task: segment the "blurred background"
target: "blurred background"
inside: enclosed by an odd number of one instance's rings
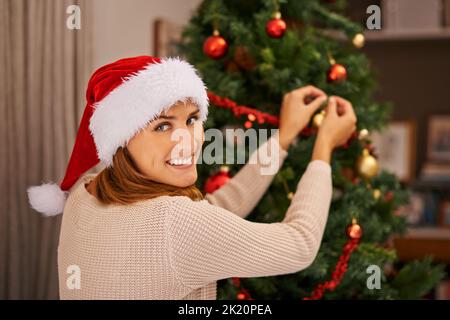
[[[27,186],[46,181],[61,181],[72,149],[77,127],[84,109],[84,94],[89,77],[96,68],[123,57],[141,55],[154,55],[161,56],[178,54],[176,44],[184,27],[201,0],[77,0],[0,0],[0,136],[2,140],[0,159],[0,299],[58,299],[58,287],[56,259],[60,217],[43,219],[29,208],[26,193]],[[364,51],[373,65],[379,86],[375,97],[382,101],[390,101],[395,106],[390,124],[382,134],[373,134],[380,165],[396,173],[404,184],[413,190],[410,204],[402,208],[399,213],[407,217],[409,231],[405,236],[393,239],[400,259],[406,261],[431,255],[438,261],[450,264],[450,0],[404,1],[350,0],[347,14],[352,20],[365,24],[368,14],[365,9],[374,4],[381,8],[383,29],[365,32]],[[432,299],[450,299],[450,283],[446,278],[433,292]],[[79,6],[81,21],[68,26],[68,17],[77,12],[71,5]]]

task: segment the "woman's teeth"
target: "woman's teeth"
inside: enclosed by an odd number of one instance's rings
[[[187,157],[189,158],[180,158],[168,160],[167,163],[174,166],[185,165],[192,164],[192,157]]]

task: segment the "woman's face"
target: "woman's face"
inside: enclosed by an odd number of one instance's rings
[[[197,106],[190,102],[178,102],[170,108],[167,112],[163,112],[160,117],[150,122],[146,128],[135,135],[129,142],[127,147],[140,172],[152,180],[163,183],[179,187],[186,187],[196,183],[197,177],[196,162],[200,152],[204,139],[203,125],[199,118],[199,110]]]

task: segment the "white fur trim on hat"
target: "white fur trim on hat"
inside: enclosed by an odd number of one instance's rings
[[[29,202],[32,208],[46,216],[54,216],[59,214],[63,212],[66,200],[67,192],[61,190],[59,186],[53,183],[47,183],[39,186],[32,186],[27,189],[28,194]]]
[[[167,110],[178,101],[185,101],[189,98],[200,108],[200,121],[205,121],[208,113],[208,100],[206,87],[193,66],[178,58],[165,58],[159,63],[152,63],[135,74],[124,79],[123,83],[112,91],[100,101],[94,105],[94,112],[90,120],[89,128],[93,136],[99,158],[108,166],[112,165],[112,158],[118,148],[126,146],[130,139],[163,111]]]

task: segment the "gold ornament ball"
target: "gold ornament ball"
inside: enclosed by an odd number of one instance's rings
[[[373,195],[374,199],[379,199],[381,195],[381,193],[380,189],[374,189],[373,191]]]
[[[294,193],[293,192],[289,192],[287,195],[287,197],[289,200],[293,200],[292,199],[294,195]]]
[[[352,41],[354,46],[358,48],[362,48],[364,46],[365,42],[365,38],[363,34],[361,33],[359,33],[355,35]]]
[[[370,132],[366,129],[362,129],[359,133],[358,137],[361,141],[362,140],[368,137],[369,133]]]
[[[319,128],[323,120],[325,115],[325,111],[323,109],[321,112],[316,114],[313,118],[313,122],[312,123],[314,128]]]
[[[376,158],[371,155],[370,154],[368,149],[364,149],[362,155],[358,157],[356,164],[356,169],[359,175],[365,179],[369,179],[377,175],[379,167]]]

